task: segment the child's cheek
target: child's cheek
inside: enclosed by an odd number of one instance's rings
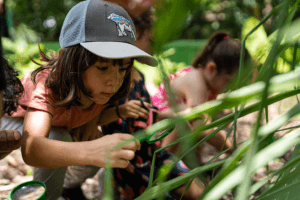
[[[123,72],[118,72],[117,78],[118,80],[119,85],[121,86],[124,80],[125,76],[125,72],[121,71]]]
[[[90,90],[89,86],[89,82],[88,75],[87,71],[86,71],[83,76],[83,82],[85,87],[89,90]]]
[[[118,86],[118,89],[120,89],[123,83],[123,79],[120,79]]]

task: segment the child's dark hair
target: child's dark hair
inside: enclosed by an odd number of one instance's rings
[[[19,104],[18,103],[19,98],[23,95],[24,90],[23,86],[21,82],[17,77],[19,75],[17,71],[12,68],[4,57],[2,57],[3,69],[6,82],[6,86],[3,91],[3,101],[4,105],[3,106],[4,110],[4,114],[8,114],[10,116],[17,108]]]
[[[221,31],[211,36],[207,44],[201,54],[194,60],[193,65],[194,68],[203,67],[209,62],[212,61],[216,64],[218,73],[224,72],[228,74],[232,74],[232,73],[236,72],[239,67],[240,54],[241,50],[241,43],[235,39],[231,39],[229,34],[225,32]],[[249,53],[245,49],[245,60],[250,57]]]
[[[37,63],[32,59],[31,60],[41,66],[33,71],[31,75],[32,80],[35,84],[36,75],[41,71],[46,69],[50,69],[50,72],[48,76],[46,81],[45,86],[51,89],[54,93],[58,101],[56,104],[59,107],[65,107],[69,108],[72,106],[82,106],[82,103],[80,101],[80,91],[84,95],[88,97],[92,97],[91,93],[88,90],[85,86],[83,80],[83,76],[85,71],[99,60],[99,56],[92,53],[78,44],[73,46],[61,49],[59,53],[57,54],[50,53],[51,57],[46,56],[43,51],[38,52],[40,53],[41,61],[47,62],[44,65]],[[130,67],[127,69],[125,77],[122,85],[116,94],[111,97],[108,103],[112,103],[125,97],[126,97],[130,90],[131,71],[133,64],[133,58]]]
[[[6,83],[4,73],[3,64],[2,59],[1,57],[0,64],[0,92],[4,90],[6,87]]]
[[[139,35],[137,39],[138,39],[142,38],[145,31],[147,30],[151,30],[152,26],[152,11],[149,9],[144,12],[139,16],[135,16],[130,14],[131,19],[132,18],[134,25],[136,29],[136,31]]]

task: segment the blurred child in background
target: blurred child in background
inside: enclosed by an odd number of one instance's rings
[[[209,40],[206,45],[201,54],[197,56],[191,67],[183,69],[169,76],[170,85],[173,90],[178,108],[181,114],[190,112],[193,108],[216,98],[218,94],[222,93],[234,76],[238,70],[240,57],[241,46],[240,42],[230,37],[230,35],[225,32],[216,32]],[[151,97],[154,105],[159,108],[161,119],[172,117],[174,113],[169,101],[164,84],[163,82],[159,87],[157,93]],[[228,153],[232,154],[232,149],[229,149],[232,145],[231,141],[226,138],[226,132],[222,130],[207,141],[220,151],[228,149]],[[175,130],[163,139],[162,146],[165,146],[178,138]],[[204,120],[194,120],[189,124],[191,128],[193,128],[204,121],[209,124],[211,120],[206,115]],[[167,148],[171,153],[176,153],[178,146],[174,145]],[[198,136],[202,139],[214,130],[209,130],[203,132]],[[198,154],[200,160],[201,158],[201,145],[198,148]],[[248,51],[246,53],[246,60],[249,56]]]

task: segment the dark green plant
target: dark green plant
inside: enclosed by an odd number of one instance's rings
[[[283,1],[277,1],[273,0],[268,1],[262,0],[250,0],[246,1],[232,0],[222,0],[214,1],[200,0],[196,0],[195,5],[185,20],[185,24],[182,31],[180,38],[189,39],[205,39],[210,37],[214,31],[225,30],[229,32],[233,37],[237,38],[241,38],[241,28],[245,22],[249,17],[254,17],[260,20],[273,8],[280,4]],[[273,32],[272,27],[272,23],[276,23],[278,14],[274,16],[274,17],[264,24],[264,28],[266,29],[267,33]]]
[[[154,83],[157,86],[162,83],[163,79],[163,77],[158,67],[151,67],[147,65],[139,63],[140,62],[135,62],[135,67],[145,75],[145,79],[146,81],[150,81]],[[174,52],[174,48],[173,50],[172,48],[159,55],[164,61],[163,62],[165,63],[164,68],[167,75],[172,74],[181,69],[188,67],[185,63],[181,62],[182,63],[176,63],[167,58],[166,57],[173,54]],[[156,55],[155,57],[157,58],[158,56]]]
[[[39,45],[42,51],[46,47],[42,44],[38,45],[37,43],[29,44],[26,40],[21,38],[13,41],[7,38],[2,38],[3,52],[4,56],[8,59],[8,61],[12,67],[20,72],[19,74],[19,78],[20,78],[30,71],[36,69],[38,66],[30,60],[30,57],[34,59],[35,61],[39,62],[40,57],[39,54]]]
[[[248,37],[246,41],[247,41],[246,45],[247,49],[251,55],[255,60],[259,62],[259,66],[260,65],[265,62],[266,59],[271,49],[273,42],[276,37],[277,33],[277,31],[268,36],[267,35],[263,27],[259,26],[261,27]],[[294,54],[294,48],[291,43],[291,46],[286,49],[278,58],[274,67],[275,67],[277,72],[280,73],[288,72],[292,69],[292,65],[299,65],[300,57],[300,51],[297,51],[295,55]],[[242,37],[244,38],[249,31],[259,24],[259,21],[255,18],[251,17],[246,20],[242,29]],[[296,63],[293,63],[293,58],[295,58]]]

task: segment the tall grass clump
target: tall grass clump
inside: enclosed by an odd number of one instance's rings
[[[159,173],[161,177],[153,177],[153,169],[151,169],[151,175],[148,188],[137,200],[162,199],[162,195],[187,182],[196,177],[200,177],[204,172],[221,167],[220,171],[211,181],[199,199],[204,200],[218,200],[229,191],[233,192],[234,199],[245,200],[262,188],[267,184],[266,188],[255,199],[290,199],[288,200],[299,199],[300,179],[300,150],[300,130],[296,130],[292,133],[273,142],[269,142],[276,132],[300,112],[300,107],[299,103],[274,120],[263,124],[262,120],[265,113],[268,120],[268,106],[284,99],[295,96],[300,93],[300,69],[296,67],[300,60],[296,57],[299,46],[300,26],[300,19],[294,19],[295,13],[299,11],[299,1],[286,0],[274,9],[243,37],[239,73],[237,79],[230,92],[222,99],[211,101],[194,108],[190,113],[172,118],[166,121],[161,121],[144,130],[135,133],[135,137],[141,141],[153,134],[175,125],[180,129],[179,139],[171,144],[179,143],[181,151],[176,156],[180,159],[184,159],[191,171],[184,175],[168,181],[162,181],[170,168],[164,168],[165,173]],[[261,65],[257,68],[257,76],[251,85],[251,78],[245,76],[247,67],[244,58],[245,46],[247,46],[247,39],[274,14],[279,15],[276,31],[272,34],[273,39],[268,41],[270,48],[267,53],[265,59],[261,60]],[[229,157],[220,161],[211,162],[225,152],[222,152],[205,165],[197,166],[190,156],[190,152],[194,150],[196,146],[201,144],[211,137],[231,122],[234,139],[234,153]],[[292,156],[284,166],[268,175],[265,179],[253,184],[252,177],[257,170],[289,151],[292,147],[296,147]],[[236,143],[237,119],[253,112],[258,112],[257,118],[249,139],[240,144]],[[201,117],[203,113],[213,115],[219,111],[233,107],[235,112],[208,124],[202,124],[191,131],[185,127],[185,122]],[[286,50],[292,48],[293,54],[291,69],[288,73],[277,74],[277,61]],[[158,54],[159,68],[175,111],[176,107],[172,92],[167,80],[167,75],[164,69],[166,65],[163,54]],[[106,193],[104,199],[113,199],[111,172],[108,159],[105,183]],[[211,128],[218,128],[201,141],[194,140],[200,133]],[[177,20],[170,20],[168,28],[164,26],[164,30],[172,30],[173,24]],[[159,41],[163,35],[158,28],[155,38]],[[119,148],[125,144],[120,144],[113,148]],[[180,0],[181,4],[186,1]],[[166,41],[165,37],[162,41]]]

